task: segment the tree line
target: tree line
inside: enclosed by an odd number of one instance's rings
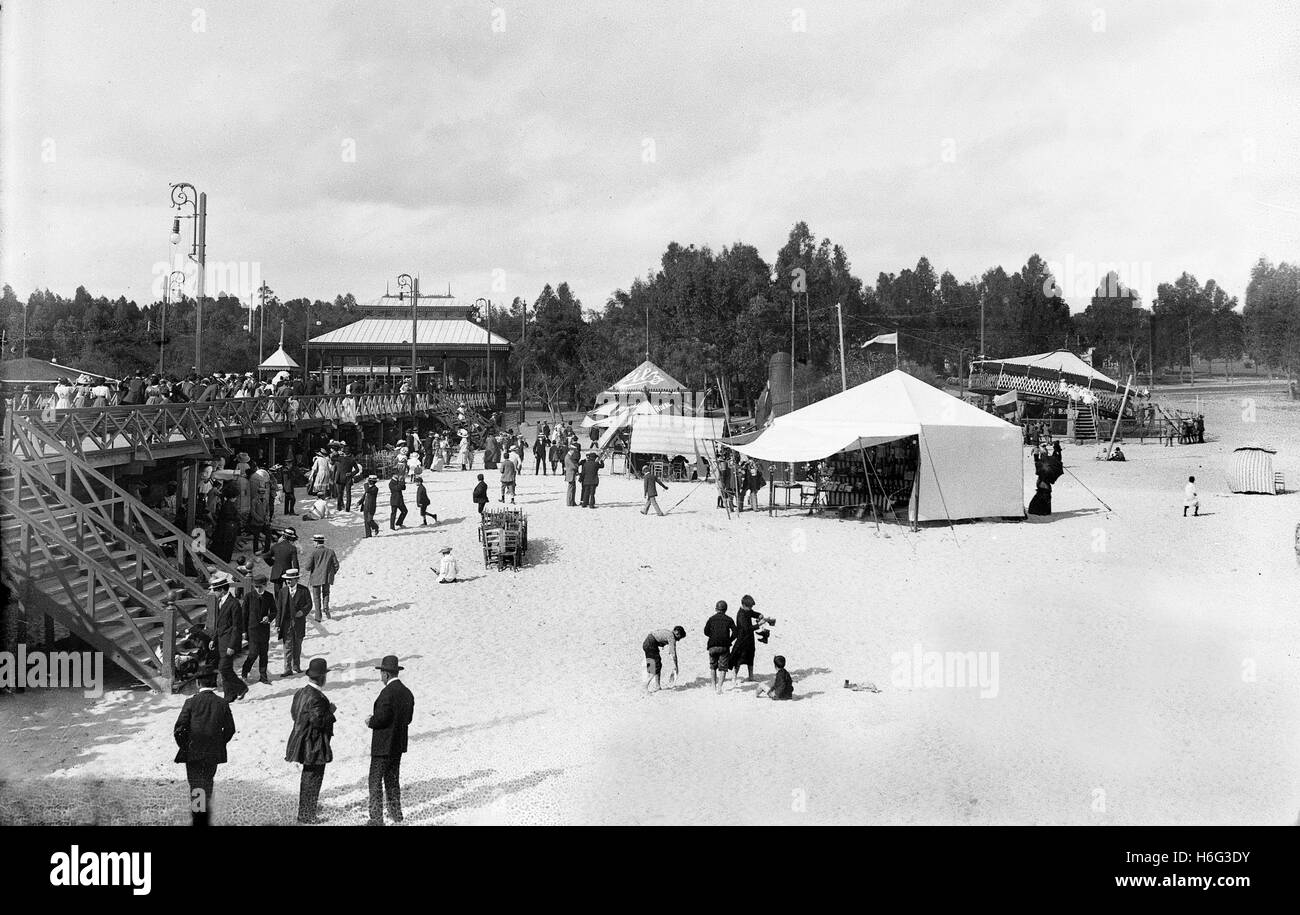
[[[859,344],[878,334],[897,331],[908,370],[941,378],[964,373],[973,358],[1023,355],[1063,348],[1092,353],[1095,366],[1118,365],[1120,374],[1144,380],[1148,372],[1190,367],[1195,358],[1229,362],[1246,357],[1290,375],[1300,370],[1300,265],[1257,261],[1242,304],[1211,278],[1202,283],[1189,273],[1159,284],[1150,308],[1112,272],[1103,277],[1086,308],[1072,315],[1045,260],[1035,253],[1013,274],[998,265],[966,280],[935,269],[926,257],[896,273],[880,272],[872,285],[855,276],[844,248],[798,222],[771,263],[754,246],[739,242],[718,249],[669,243],[657,268],[612,293],[601,308],[586,308],[565,282],[546,285],[531,303],[520,297],[470,318],[514,343],[505,387],[515,395],[521,372],[529,400],[547,404],[584,403],[647,357],[693,390],[724,387],[734,403],[750,404],[762,393],[771,354],[794,351],[796,389],[806,401],[840,388],[839,326],[842,319],[846,369],[851,381],[874,375],[873,361],[894,356],[862,350]],[[185,374],[193,363],[194,302],[137,304],[122,297],[112,301],[79,288],[70,300],[44,289],[33,292],[24,304],[6,284],[0,309],[7,358],[18,353],[25,335],[27,354],[118,377],[137,368],[157,370],[161,349],[164,373]],[[264,328],[262,356],[273,353],[283,325],[285,349],[301,364],[307,339],[357,320],[357,300],[348,292],[329,301],[300,298],[283,301],[265,288],[265,310],[249,310],[230,295],[204,300],[204,367],[246,372],[258,363],[258,330]]]

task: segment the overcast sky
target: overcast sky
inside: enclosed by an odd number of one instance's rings
[[[921,256],[965,279],[997,263],[1014,271],[1034,252],[1068,269],[1061,281],[1073,306],[1087,303],[1088,285],[1109,262],[1149,301],[1153,285],[1188,270],[1241,296],[1255,259],[1300,261],[1300,2],[1267,2],[811,2],[373,2],[5,0],[1,17],[3,201],[0,276],[24,298],[35,286],[149,300],[170,249],[169,182],[188,181],[209,194],[208,261],[243,264],[285,297],[377,296],[399,272],[421,273],[423,288],[505,300],[566,280],[589,308],[655,267],[667,243],[754,244],[770,262],[797,219],[844,246],[863,280],[913,264]]]

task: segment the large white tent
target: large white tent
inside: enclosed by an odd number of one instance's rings
[[[897,370],[773,420],[772,424],[750,442],[732,444],[733,449],[756,459],[778,462],[813,461],[914,435],[919,437],[919,465],[910,513],[912,521],[935,521],[987,517],[1021,517],[1024,513],[1022,432],[1017,427],[902,372]]]

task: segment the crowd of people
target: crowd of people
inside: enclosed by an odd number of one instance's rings
[[[323,693],[329,665],[319,656],[307,662],[310,624],[332,621],[331,590],[343,564],[324,533],[313,533],[311,550],[300,550],[296,525],[272,526],[276,494],[283,491],[286,516],[293,517],[295,487],[304,486],[311,502],[303,517],[309,520],[352,512],[356,483],[364,483],[357,501],[366,537],[378,535],[379,482],[344,440],[330,440],[312,456],[310,466],[298,467],[291,451],[285,462],[267,467],[244,451],[203,467],[202,522],[213,526],[213,552],[230,562],[241,532],[253,532],[253,553],[233,560],[244,581],[216,572],[209,581],[216,610],[208,624],[191,627],[177,646],[174,661],[178,677],[198,680],[199,692],[188,700],[176,724],[177,762],[185,762],[192,795],[202,801],[194,809],[194,823],[209,822],[216,768],[227,761],[225,746],[235,732],[232,706],[243,701],[255,684],[271,684],[271,635],[281,643],[282,679],[306,675],[308,683],[294,694],[286,760],[301,763],[298,822],[318,822],[318,801],[333,734],[335,708]],[[531,454],[534,475],[564,474],[567,506],[594,508],[604,456],[593,449],[583,454],[582,442],[570,422],[541,423],[531,441],[522,430],[491,431],[484,438],[483,465],[500,473],[498,501],[515,503],[515,486]],[[411,427],[393,445],[389,492],[389,530],[405,528],[407,488],[412,487],[422,524],[438,523],[423,479],[430,473],[473,464],[467,427],[428,436]],[[724,690],[729,672],[738,686],[742,667],[747,681],[753,680],[757,642],[765,643],[776,620],[758,613],[753,598],[746,594],[733,621],[722,601],[705,626],[706,650],[717,691]],[[377,733],[396,727],[402,736],[377,738],[370,774],[370,823],[401,819],[399,767],[411,714],[410,702],[400,702],[396,713],[379,709],[389,688],[385,686],[369,725]],[[674,682],[679,669],[675,644],[687,634],[681,626],[652,633],[645,638],[646,688],[661,689],[662,649],[671,651]],[[762,474],[737,455],[727,454],[717,465],[728,486],[754,493],[744,482]],[[661,511],[656,496],[667,485],[648,463],[641,474],[647,496],[643,512]],[[793,698],[793,683],[779,655],[773,685],[757,692],[775,699]],[[436,571],[439,584],[462,580],[451,546],[442,546]],[[473,498],[480,513],[489,498],[483,472],[478,474]],[[379,669],[386,685],[397,680],[397,659],[387,657]],[[178,512],[172,483],[167,495]]]

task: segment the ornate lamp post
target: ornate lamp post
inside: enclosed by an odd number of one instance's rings
[[[398,276],[399,292],[399,300],[409,292],[412,302],[411,378],[411,389],[413,394],[417,388],[417,379],[416,375],[417,365],[418,315],[419,285],[418,276],[414,277],[410,274],[404,273]]]
[[[191,209],[191,215],[174,217],[170,242],[177,246],[181,241],[180,218],[194,219],[192,244],[188,257],[197,264],[198,272],[196,292],[195,343],[194,367],[197,372],[202,372],[201,360],[202,352],[201,336],[202,332],[202,311],[205,286],[206,246],[206,193],[200,193],[188,182],[170,184],[172,206],[181,211],[188,205]]]
[[[183,286],[185,278],[184,270],[174,270],[169,273],[165,283],[163,305],[160,324],[159,361],[159,375],[164,372],[164,358],[166,337],[165,330],[166,314],[172,286],[176,284],[180,286],[183,294]]]
[[[475,301],[476,307],[481,307],[486,318],[487,348],[485,376],[484,380],[486,392],[490,395],[492,391],[491,333],[491,300],[479,296]]]

